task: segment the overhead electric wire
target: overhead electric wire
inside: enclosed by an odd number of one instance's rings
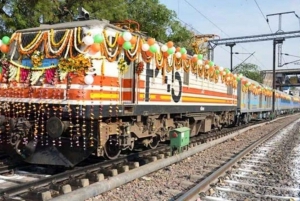
[[[263,13],[259,5],[256,0],[254,0],[255,3],[260,11],[262,15],[262,16],[267,23],[269,28],[271,32],[272,34],[273,32],[268,21],[268,20]]]
[[[226,36],[231,37],[226,33],[218,26],[213,22],[206,16],[201,12],[194,6],[189,2],[186,0],[184,1],[195,10],[207,20],[217,28],[223,33],[224,33]],[[239,46],[247,52],[249,52],[247,49],[242,46],[243,45],[238,44]],[[254,56],[258,62],[262,64],[262,62],[261,62]],[[265,67],[264,64],[263,66]]]

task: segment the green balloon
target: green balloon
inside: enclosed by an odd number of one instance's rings
[[[187,52],[186,48],[181,48],[180,50],[181,54],[186,54]]]
[[[227,73],[231,72],[230,71],[230,70],[226,68],[225,71]]]
[[[99,43],[103,42],[104,38],[102,35],[103,34],[99,34],[95,35],[93,39],[94,39],[94,43]]]
[[[214,64],[214,62],[213,61],[209,61],[209,66],[213,66]]]
[[[203,59],[203,55],[202,54],[198,54],[198,59],[202,60]]]
[[[215,71],[217,75],[221,72],[218,70]]]
[[[2,39],[3,44],[8,45],[10,41],[10,38],[8,36],[4,36]]]
[[[236,80],[239,81],[240,81],[240,77],[237,77]]]
[[[150,50],[149,48],[150,52],[155,53],[157,52],[157,49],[156,45],[154,45],[150,46]]]
[[[130,42],[128,41],[127,41],[123,43],[123,48],[126,50],[128,50],[132,48],[132,46]]]
[[[174,53],[173,49],[171,48],[170,47],[167,51],[168,54],[170,55]]]

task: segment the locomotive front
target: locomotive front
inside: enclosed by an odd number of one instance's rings
[[[92,50],[86,50],[86,43],[97,43],[101,38],[90,41],[82,41],[85,30],[84,22],[69,23],[39,27],[15,32],[10,39],[8,55],[1,60],[1,89],[0,93],[1,101],[0,115],[1,147],[8,153],[19,159],[36,164],[58,165],[72,167],[89,156],[99,148],[99,117],[108,113],[109,108],[101,105],[99,100],[94,102],[90,97],[94,91],[103,90],[91,87],[92,82],[98,82],[105,85],[100,75],[96,72],[102,64],[102,57],[93,53],[94,59],[89,54]],[[97,26],[101,26],[97,20]]]

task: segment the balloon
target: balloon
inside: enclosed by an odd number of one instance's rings
[[[239,81],[240,79],[240,77],[237,77],[236,80]]]
[[[150,47],[149,46],[148,44],[143,44],[142,47],[143,52],[144,51],[148,51]]]
[[[146,55],[149,57],[152,57],[153,55],[154,54],[149,51],[146,51]]]
[[[182,56],[180,52],[176,52],[175,56],[177,57],[175,58],[180,58]]]
[[[214,62],[213,61],[209,61],[209,66],[213,66],[214,64]]]
[[[166,52],[163,52],[163,56],[166,58],[170,55]]]
[[[149,38],[147,41],[148,45],[150,46],[154,45],[155,41],[155,39],[153,38]]]
[[[157,51],[161,50],[160,49],[160,47],[157,43],[153,45],[156,47]]]
[[[179,47],[177,47],[176,50],[176,52],[180,52],[181,48]]]
[[[97,34],[92,38],[94,39],[94,43],[102,43],[104,39],[105,38],[101,35],[103,34]]]
[[[186,48],[181,48],[180,51],[182,54],[186,54],[187,52]]]
[[[84,78],[84,80],[85,84],[89,85],[93,84],[94,80],[93,76],[91,75],[86,75]]]
[[[223,67],[219,67],[219,70],[222,71],[225,69]]]
[[[118,36],[118,37],[117,41],[119,45],[123,45],[124,43],[125,42],[123,37],[122,36]]]
[[[132,46],[130,42],[129,41],[125,41],[123,45],[123,48],[126,50],[128,50],[132,48]]]
[[[86,36],[81,40],[88,46],[89,46],[93,44],[94,43],[94,39],[90,36]]]
[[[198,59],[197,57],[193,57],[192,60],[193,63],[195,63],[199,60]]]
[[[174,44],[172,43],[174,42],[171,41],[167,42],[167,46],[168,48],[172,48]],[[174,50],[174,52],[175,52],[175,51]]]
[[[206,64],[205,67],[205,69],[209,69],[209,65]],[[198,60],[201,61],[203,60]]]
[[[9,46],[5,44],[3,44],[0,48],[1,52],[4,53],[8,53],[9,51]]]
[[[203,61],[201,60],[197,60],[197,64],[199,65],[203,65]]]
[[[129,32],[124,32],[123,37],[125,41],[130,41],[132,38],[132,34]]]
[[[167,50],[168,55],[169,54],[170,55],[174,53],[174,49],[170,48]]]
[[[237,74],[233,74],[234,77],[237,77]]]
[[[1,47],[3,43],[1,39],[0,40],[0,47]]]
[[[173,53],[175,53],[176,49],[175,47],[170,48],[172,49]]]
[[[198,59],[202,59],[201,60],[203,59],[203,55],[202,54],[198,54]]]
[[[90,50],[94,53],[98,53],[96,52],[100,51],[101,47],[99,43],[95,43],[90,46]]]
[[[151,45],[149,50],[150,50],[151,53],[156,53],[157,51],[157,46],[154,45],[156,44],[152,45]]]
[[[239,77],[242,78],[243,76],[242,72],[240,75],[239,73]]]
[[[215,71],[217,75],[221,72],[218,70]]]
[[[136,36],[132,36],[131,40],[130,41],[131,44],[136,44],[137,40],[137,37]]]
[[[187,58],[187,54],[182,54],[181,58],[184,60],[188,59]]]
[[[168,49],[169,48],[165,45],[162,45],[161,50],[162,52],[166,52]]]
[[[4,36],[2,39],[2,43],[8,45],[10,41],[10,38],[8,36]]]

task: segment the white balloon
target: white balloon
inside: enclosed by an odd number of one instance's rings
[[[161,50],[160,49],[160,46],[156,43],[153,45],[155,46],[157,51]]]
[[[150,47],[149,46],[148,44],[143,44],[142,47],[143,52],[144,51],[148,51]]]
[[[232,75],[235,77],[237,77],[237,74]]]
[[[182,56],[180,52],[176,52],[175,56],[177,57],[175,58],[181,58],[181,56]]]
[[[162,45],[161,50],[162,52],[166,52],[168,49],[167,45]]]
[[[124,32],[123,37],[125,41],[130,41],[132,38],[132,34],[129,32]]]
[[[93,76],[88,74],[88,76],[87,74],[84,78],[84,82],[88,85],[89,85],[93,84],[94,80]]]
[[[219,70],[222,71],[225,69],[223,67],[219,67]]]
[[[0,40],[0,47],[1,47],[3,43],[1,39]]]
[[[205,69],[209,69],[209,65],[205,65]]]
[[[173,52],[177,51],[175,50],[177,49],[173,46],[171,49],[173,50]]]
[[[199,65],[203,65],[203,61],[202,60],[198,60],[197,63]]]
[[[197,57],[197,54],[194,54],[193,57]]]
[[[86,36],[81,40],[88,46],[89,46],[93,44],[94,42],[93,38],[90,36]]]

